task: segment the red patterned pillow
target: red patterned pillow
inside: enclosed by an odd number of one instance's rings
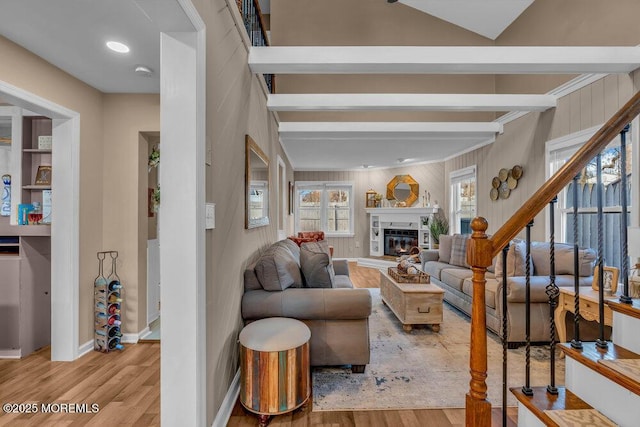
[[[287,238],[291,240],[294,242],[299,246],[306,242],[313,242],[317,241],[316,239],[308,237],[300,237],[290,236]]]
[[[315,240],[315,241],[319,241],[324,240],[324,232],[322,231],[312,231],[310,232],[298,232],[298,237],[301,238],[311,238]]]

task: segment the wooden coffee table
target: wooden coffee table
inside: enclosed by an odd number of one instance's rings
[[[441,324],[443,320],[443,306],[444,290],[433,284],[398,283],[384,271],[380,269],[380,285],[382,300],[384,304],[388,306],[401,322],[405,331],[410,332],[414,325],[430,325],[434,332],[439,332]]]

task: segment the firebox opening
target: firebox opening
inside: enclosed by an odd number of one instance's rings
[[[397,256],[405,255],[410,253],[411,248],[418,245],[418,230],[402,229],[384,229],[384,255]]]

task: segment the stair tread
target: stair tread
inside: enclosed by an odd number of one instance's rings
[[[533,392],[533,396],[528,396],[523,393],[521,388],[514,387],[510,389],[511,393],[515,396],[517,400],[530,410],[533,414],[541,420],[548,426],[559,426],[543,411],[550,410],[565,410],[588,409],[593,409],[590,405],[562,386],[558,388],[558,395],[548,394],[545,386],[540,387],[532,387]]]
[[[606,301],[612,311],[618,312],[637,319],[640,319],[640,299],[633,299],[631,304],[623,303],[617,300]]]
[[[613,361],[627,359],[640,359],[640,355],[624,348],[613,343],[609,342],[607,349],[601,349],[593,342],[583,342],[583,349],[579,350],[571,347],[570,343],[562,343],[557,346],[568,356],[572,358],[603,376],[636,394],[640,395],[640,382],[635,379],[599,362],[599,360]]]

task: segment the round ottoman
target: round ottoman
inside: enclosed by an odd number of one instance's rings
[[[240,349],[241,377],[240,402],[246,409],[259,415],[260,426],[265,426],[268,422],[269,416],[289,412],[303,405],[310,396],[309,340],[311,335],[309,328],[302,322],[294,319],[277,317],[258,320],[245,326],[239,335]]]

